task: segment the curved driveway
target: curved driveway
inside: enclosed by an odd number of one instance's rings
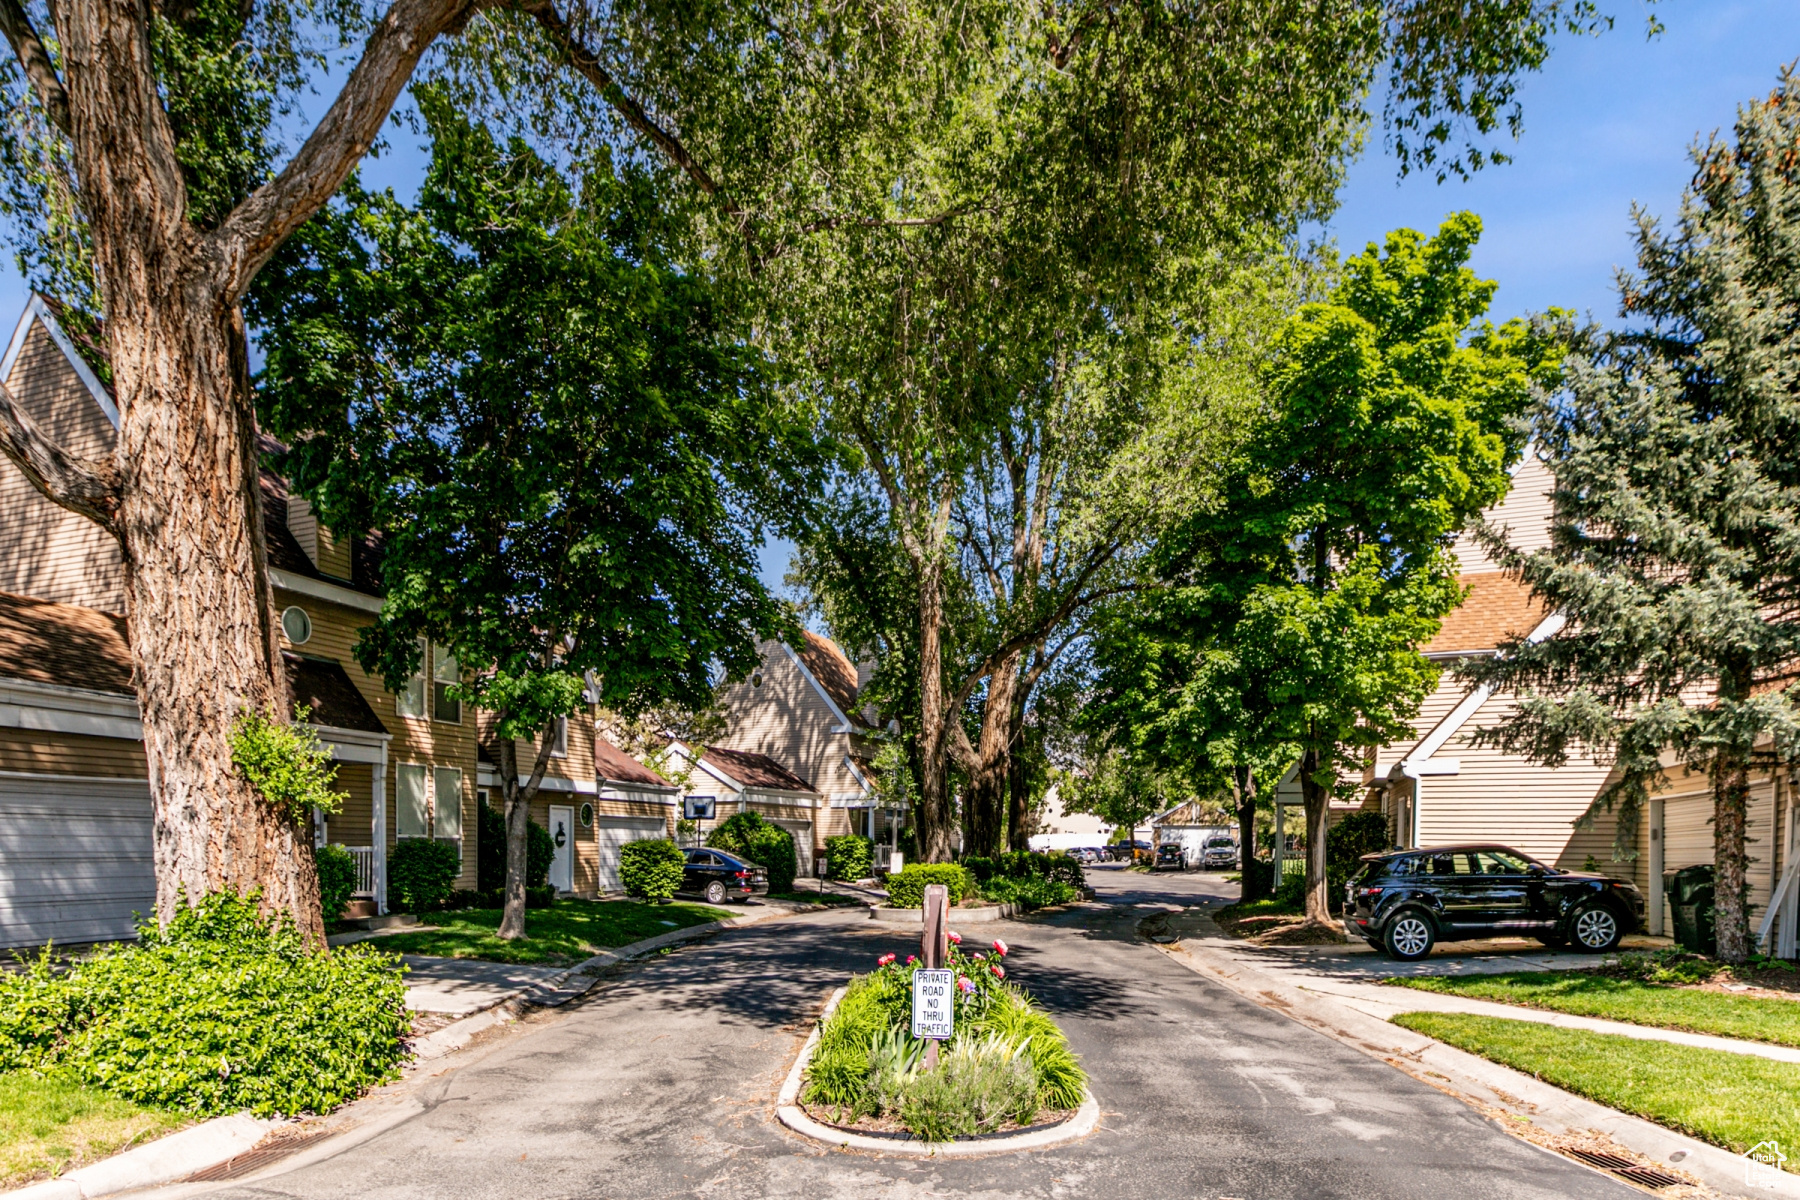
[[[431,1105],[419,1115],[330,1159],[263,1180],[208,1189],[212,1196],[463,1200],[688,1197],[1045,1197],[1347,1200],[1631,1197],[1634,1190],[1514,1139],[1457,1101],[1207,981],[1132,938],[1135,900],[1156,899],[1177,881],[1102,876],[1096,881],[1109,905],[1091,905],[1044,920],[965,928],[965,935],[1004,936],[1013,948],[1008,967],[1060,1020],[1087,1065],[1104,1115],[1100,1130],[1080,1143],[1032,1154],[939,1162],[829,1151],[789,1134],[772,1120],[772,1101],[815,1011],[831,989],[886,950],[909,950],[905,935],[867,920],[859,909],[746,927],[635,965],[576,1004],[517,1031],[492,1050],[413,1084]]]

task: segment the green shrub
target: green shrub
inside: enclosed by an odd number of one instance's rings
[[[995,857],[970,856],[963,859],[963,865],[970,870],[979,884],[984,885],[997,878],[1024,879],[1043,879],[1066,884],[1076,890],[1086,885],[1081,863],[1066,855],[1027,851],[1005,852]]]
[[[106,948],[57,975],[46,956],[26,971],[0,974],[0,1070],[57,1070],[139,1104],[207,1116],[248,1109],[260,1116],[326,1111],[395,1076],[410,1024],[400,963],[369,944],[310,951],[289,921],[259,918],[257,897],[214,895],[180,909],[166,930],[146,923],[137,944]]]
[[[974,876],[961,865],[908,863],[901,872],[888,874],[886,882],[890,905],[897,908],[922,908],[925,886],[932,884],[944,884],[949,890],[950,903],[955,904],[978,893]]]
[[[834,836],[825,840],[829,874],[831,878],[844,881],[855,881],[868,877],[872,870],[874,858],[874,843],[870,838],[854,834]]]
[[[1263,899],[1270,895],[1273,879],[1272,866],[1269,861],[1252,856],[1244,859],[1241,876],[1243,885],[1241,899],[1247,901]]]
[[[681,885],[686,857],[671,839],[664,838],[638,840],[624,844],[620,850],[619,877],[626,892],[635,898],[657,901],[669,900]]]
[[[461,870],[460,854],[454,842],[429,838],[404,838],[397,843],[388,860],[388,905],[391,911],[425,913],[439,908],[449,899]]]
[[[1349,880],[1361,867],[1360,859],[1364,855],[1384,851],[1391,846],[1388,818],[1379,812],[1357,812],[1346,816],[1328,830],[1326,841],[1328,892],[1334,909],[1341,906],[1344,889]]]
[[[483,892],[498,892],[504,890],[506,862],[506,831],[504,815],[499,806],[490,805],[484,801],[478,804],[477,889]],[[555,851],[554,838],[545,827],[528,818],[526,884],[528,888],[546,886]]]
[[[333,788],[337,771],[331,752],[305,723],[311,711],[303,705],[295,709],[293,723],[271,721],[253,711],[243,711],[234,723],[229,738],[233,764],[272,808],[296,824],[308,823],[313,809],[328,813],[339,812],[346,796]]]
[[[1080,894],[1074,887],[1063,881],[1036,877],[1014,878],[1001,876],[979,886],[982,898],[994,903],[1017,903],[1033,908],[1070,903],[1079,898]]]
[[[767,871],[769,889],[773,892],[790,892],[799,869],[793,835],[754,812],[743,812],[726,819],[708,836],[707,845],[738,855],[764,867]]]
[[[356,890],[357,872],[355,859],[344,847],[337,845],[325,845],[315,849],[315,862],[319,886],[323,919],[328,922],[338,920],[349,904]]]
[[[914,1070],[895,1079],[885,1091],[883,1108],[895,1111],[906,1128],[923,1141],[948,1141],[957,1137],[992,1132],[1010,1120],[1022,1125],[1030,1123],[1038,1109],[1036,1080],[1022,1048],[1011,1048],[998,1039],[959,1038],[941,1058],[937,1070]]]
[[[888,971],[854,978],[830,1018],[820,1030],[820,1040],[805,1072],[807,1102],[835,1107],[852,1119],[866,1110],[871,1048],[879,1035],[896,1026],[898,1001],[910,999],[902,995],[898,976]]]

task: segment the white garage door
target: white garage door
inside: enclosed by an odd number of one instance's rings
[[[620,847],[631,841],[667,837],[667,827],[663,820],[655,818],[595,816],[595,831],[598,848],[598,865],[601,890],[616,892],[622,888],[618,872]]]
[[[797,869],[799,877],[810,877],[813,873],[813,837],[811,822],[784,820],[772,820],[773,823],[787,830],[794,837],[797,859]]]
[[[0,780],[0,947],[40,946],[48,941],[69,944],[126,938],[135,934],[136,913],[151,914],[155,898],[152,846],[152,812],[147,782],[136,781],[10,778]]]

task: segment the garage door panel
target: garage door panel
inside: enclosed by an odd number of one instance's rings
[[[0,947],[39,946],[48,941],[71,943],[127,938],[135,934],[136,913],[148,913],[155,907],[151,807],[147,784],[141,781],[16,779],[0,780]]]
[[[619,852],[623,845],[631,841],[661,838],[667,836],[667,825],[663,819],[652,817],[616,817],[596,816],[595,821],[595,833],[598,851],[597,860],[600,886],[603,891],[619,891],[622,886],[618,874]]]

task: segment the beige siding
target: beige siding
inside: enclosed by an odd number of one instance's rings
[[[326,836],[328,842],[349,847],[368,847],[372,845],[373,791],[373,765],[358,763],[340,763],[337,769],[335,788],[346,796],[339,812],[327,815]]]
[[[1508,541],[1512,546],[1525,551],[1534,551],[1549,546],[1549,530],[1552,513],[1550,492],[1554,482],[1549,469],[1530,452],[1513,475],[1513,487],[1505,499],[1482,514],[1487,520],[1508,530]],[[1467,534],[1458,538],[1453,549],[1464,574],[1497,570],[1498,566]]]
[[[318,519],[309,501],[300,496],[289,496],[287,504],[286,523],[290,532],[317,569],[323,574],[341,580],[348,580],[351,576],[351,541],[338,539]]]
[[[148,777],[141,741],[9,728],[0,729],[0,771],[41,774],[142,780]]]
[[[97,525],[46,500],[9,459],[0,456],[0,511],[8,514],[0,526],[0,590],[117,613],[123,611],[122,566],[117,543]],[[41,323],[34,322],[6,383],[19,404],[53,440],[81,457],[111,460],[116,438],[113,426]]]

